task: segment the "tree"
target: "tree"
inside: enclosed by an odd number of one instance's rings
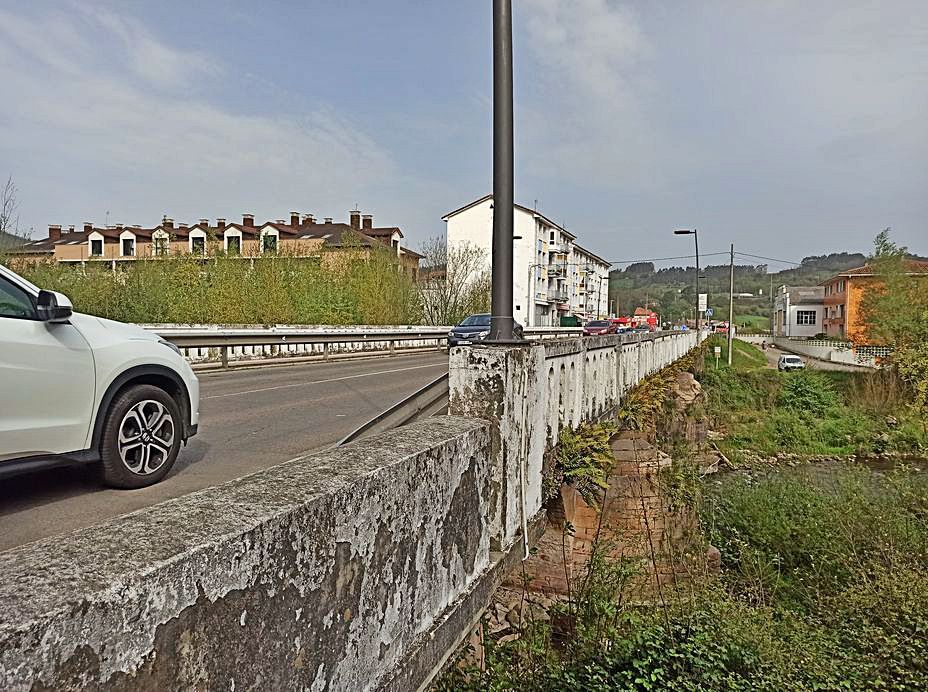
[[[19,223],[17,190],[13,179],[10,175],[0,191],[0,248],[7,246],[17,245],[27,240],[19,234]]]
[[[875,279],[865,292],[861,305],[861,314],[867,340],[873,343],[886,345],[893,348],[887,362],[911,388],[914,395],[914,408],[924,421],[928,416],[928,277],[914,273],[905,248],[897,246],[890,238],[890,228],[877,235],[874,242],[875,250],[869,261]]]
[[[441,237],[430,238],[422,245],[421,252],[424,256],[419,287],[419,294],[425,323],[431,325],[455,325],[468,314],[490,311],[491,277],[486,265],[486,252],[471,243],[463,242],[454,244],[450,247]]]

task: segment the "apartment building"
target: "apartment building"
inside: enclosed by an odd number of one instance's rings
[[[608,276],[610,262],[577,244],[577,236],[539,212],[517,204],[514,208],[513,279],[513,317],[524,326],[557,326],[561,317],[572,315],[584,320],[608,316]],[[487,195],[441,217],[446,223],[446,240],[449,248],[461,243],[468,243],[483,250],[485,270],[490,272],[492,256],[493,196]]]
[[[779,336],[797,338],[812,337],[825,331],[824,323],[825,309],[824,298],[826,289],[822,286],[791,286],[783,285],[778,288],[774,298],[774,335]]]
[[[231,222],[219,217],[214,223],[203,217],[193,224],[178,222],[166,217],[155,227],[116,225],[100,227],[86,221],[79,230],[72,226],[65,230],[59,225],[49,225],[47,238],[28,242],[16,249],[14,253],[24,257],[47,258],[63,263],[106,261],[113,263],[182,254],[210,256],[222,254],[253,259],[272,254],[287,254],[300,257],[320,256],[326,250],[350,248],[362,253],[380,249],[388,249],[396,254],[400,263],[411,275],[416,276],[421,255],[402,245],[403,234],[399,226],[374,227],[372,215],[353,210],[349,212],[349,223],[340,223],[327,216],[320,222],[312,215],[291,211],[289,218],[256,223],[253,214],[243,214],[240,222]]]
[[[838,274],[820,284],[824,290],[824,332],[830,337],[866,344],[867,340],[866,336],[867,326],[862,316],[861,307],[863,298],[867,291],[881,286],[880,279],[875,275],[872,266],[865,265]],[[911,276],[925,277],[921,285],[928,291],[928,261],[905,260],[906,273]]]

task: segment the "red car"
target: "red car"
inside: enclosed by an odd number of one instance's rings
[[[607,320],[593,320],[584,325],[583,330],[583,334],[586,336],[612,334],[616,334],[619,326]]]

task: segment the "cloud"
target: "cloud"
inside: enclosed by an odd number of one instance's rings
[[[651,115],[655,87],[650,77],[650,63],[655,53],[634,8],[605,0],[527,0],[518,6],[524,12],[525,43],[533,62],[533,72],[541,77],[526,89],[530,95],[522,114],[527,133],[529,173],[543,177],[555,177],[593,188],[620,182],[637,189],[662,185],[662,163],[673,156]]]
[[[38,229],[50,222],[71,223],[100,216],[103,209],[112,210],[111,222],[152,223],[163,213],[188,221],[206,215],[228,215],[240,211],[275,218],[294,208],[310,212],[322,200],[353,198],[365,183],[388,179],[396,172],[391,156],[358,126],[322,104],[299,116],[277,113],[242,113],[199,95],[223,69],[210,56],[172,47],[141,27],[135,20],[108,12],[80,10],[29,17],[0,11],[0,61],[5,67],[4,85],[8,98],[0,118],[0,153],[21,190],[23,216]]]

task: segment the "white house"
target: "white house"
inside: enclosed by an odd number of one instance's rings
[[[783,285],[778,288],[774,298],[774,335],[797,338],[812,337],[825,331],[823,324],[824,312],[824,286],[789,286]]]
[[[576,236],[537,211],[515,204],[514,208],[513,279],[513,317],[524,326],[558,326],[560,317],[574,314],[584,320],[608,316],[608,274],[611,263],[576,244]],[[490,271],[492,252],[493,196],[487,195],[445,215],[448,248],[460,243],[468,243],[483,250],[486,270]]]

